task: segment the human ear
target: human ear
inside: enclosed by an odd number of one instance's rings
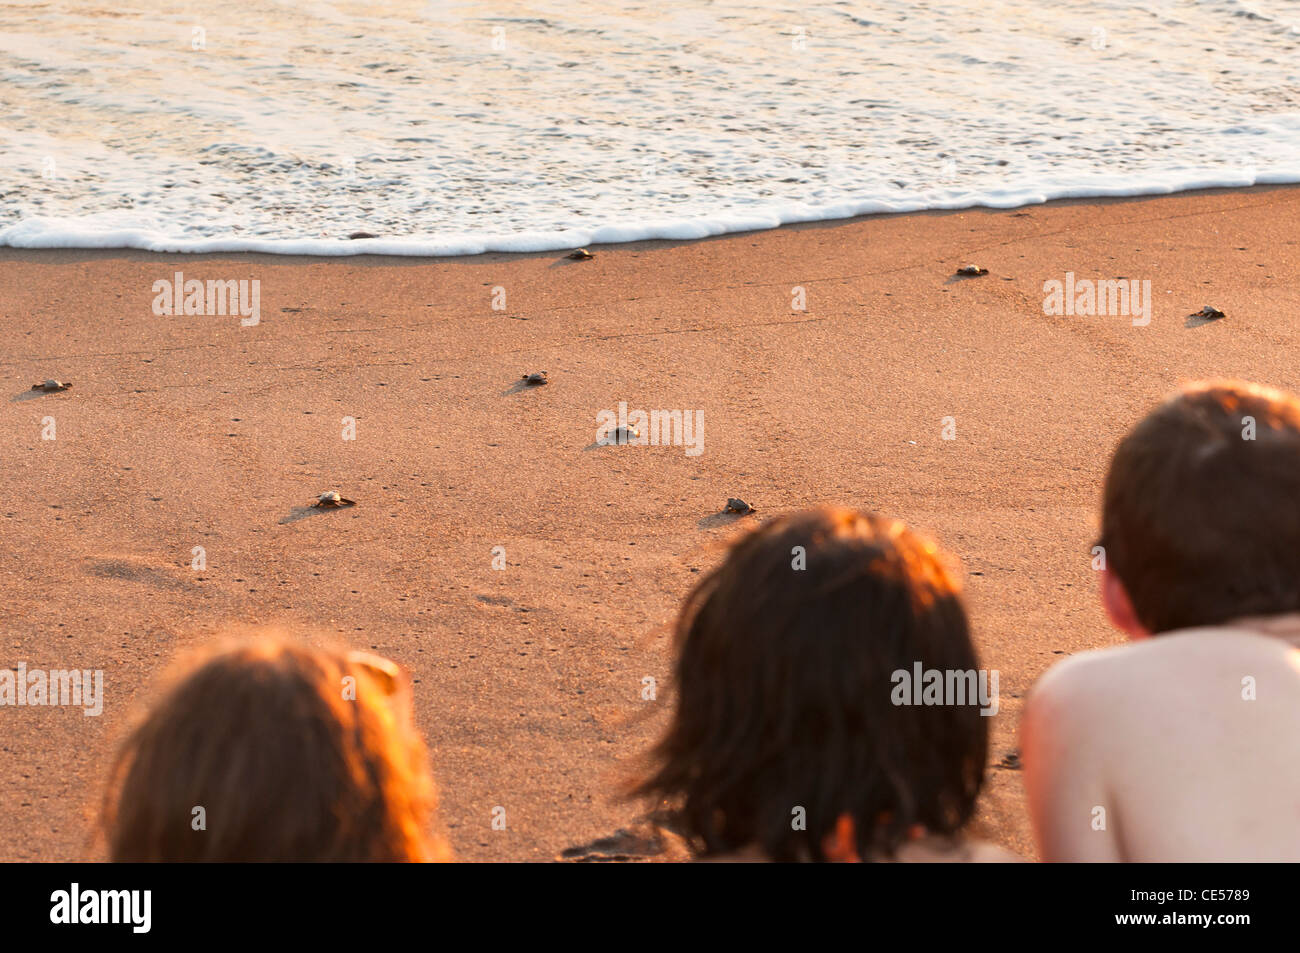
[[[1130,639],[1137,640],[1149,637],[1151,633],[1144,627],[1138,618],[1129,596],[1121,580],[1108,568],[1101,571],[1100,594],[1102,603],[1108,618],[1113,625],[1128,635]]]

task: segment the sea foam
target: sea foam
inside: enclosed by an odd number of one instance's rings
[[[199,19],[174,0],[122,0],[112,18],[89,14],[71,0],[51,0],[32,16],[15,6],[0,10],[0,136],[7,160],[0,172],[0,245],[23,248],[132,248],[152,251],[459,256],[493,252],[537,252],[644,239],[681,240],[878,213],[1026,206],[1054,199],[1164,194],[1193,188],[1300,183],[1300,32],[1294,5],[1266,0],[1145,3],[1007,0],[993,14],[981,0],[961,0],[933,10],[899,0],[789,7],[778,0],[724,0],[693,11],[663,11],[633,0],[590,6],[524,1],[509,18],[481,2],[257,8],[214,0]]]

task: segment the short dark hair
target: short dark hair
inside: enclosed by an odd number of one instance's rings
[[[1139,622],[1151,633],[1218,624],[1237,618],[1300,611],[1300,401],[1281,391],[1238,380],[1191,384],[1145,417],[1117,446],[1105,481],[1101,540],[1107,565],[1124,586]]]
[[[650,766],[631,794],[667,803],[666,811],[702,854],[719,854],[757,845],[772,860],[824,859],[823,843],[844,813],[854,818],[859,856],[892,855],[919,825],[932,834],[953,835],[969,821],[984,780],[988,724],[975,705],[897,706],[891,700],[893,673],[921,662],[930,669],[974,671],[977,661],[957,587],[936,546],[898,522],[842,508],[824,508],[778,517],[742,538],[686,598],[676,625],[675,706],[668,729],[649,755]],[[793,830],[794,808],[806,811],[806,830]],[[796,569],[797,547],[803,547],[807,568]]]

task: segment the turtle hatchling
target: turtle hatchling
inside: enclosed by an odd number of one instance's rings
[[[755,512],[756,508],[739,498],[729,498],[724,512],[743,514],[747,514]]]
[[[1208,320],[1213,320],[1220,319],[1225,317],[1225,313],[1208,305],[1203,307],[1200,311],[1190,315],[1187,317]]]
[[[548,384],[547,371],[529,373],[522,375],[522,380],[529,386],[538,386]]]
[[[328,491],[321,494],[316,502],[312,506],[319,508],[336,508],[356,505],[354,501],[343,498],[337,491]]]
[[[63,382],[53,379],[48,379],[43,382],[32,385],[32,390],[39,390],[47,392],[53,392],[62,391],[68,389],[73,385],[69,382]]]
[[[972,265],[966,265],[957,269],[956,274],[960,276],[982,276],[988,274],[988,269]]]
[[[623,446],[638,442],[641,436],[640,432],[637,428],[620,426],[602,435],[597,436],[596,446]]]
[[[585,249],[578,249],[573,251],[565,257],[574,260],[589,260],[595,257],[593,254],[584,248]]]

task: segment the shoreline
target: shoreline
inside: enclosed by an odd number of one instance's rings
[[[626,246],[647,245],[677,245],[741,237],[771,231],[803,228],[835,227],[856,222],[884,218],[988,212],[1015,212],[1027,209],[1076,205],[1125,204],[1179,196],[1261,193],[1300,188],[1300,181],[1244,186],[1211,186],[1125,195],[1072,196],[1042,199],[1014,205],[991,205],[981,204],[875,211],[837,217],[798,219],[744,229],[717,231],[690,237],[606,238],[583,237],[576,229],[568,232],[507,234],[472,239],[472,243],[508,244],[514,241],[544,243],[546,247],[522,250],[487,248],[481,251],[443,254],[414,251],[371,251],[367,248],[428,244],[427,240],[376,235],[354,241],[379,243],[348,251],[354,240],[347,238],[313,239],[162,239],[188,243],[319,243],[323,250],[306,252],[278,252],[259,249],[203,250],[172,249],[162,250],[141,247],[137,244],[36,247],[0,245],[0,253],[99,252],[137,252],[145,255],[224,258],[265,257],[272,259],[348,260],[359,257],[375,257],[395,260],[454,260],[494,255],[514,257],[547,256],[589,245],[608,250]],[[628,232],[636,228],[610,225],[597,227],[587,231]],[[681,223],[685,227],[695,225],[695,219]],[[7,230],[0,227],[0,237]]]
[[[612,784],[660,723],[639,697],[643,677],[667,678],[667,628],[681,599],[744,521],[823,502],[858,506],[906,519],[959,557],[982,666],[1001,672],[1001,708],[992,725],[989,780],[976,831],[1003,847],[1034,857],[1017,770],[997,766],[1013,749],[1020,706],[1035,678],[1063,655],[1119,642],[1096,603],[1089,555],[1101,480],[1113,442],[1152,404],[1187,379],[1233,375],[1300,390],[1300,186],[1258,186],[1129,198],[1069,199],[1018,208],[879,214],[682,241],[656,240],[593,246],[593,261],[567,261],[559,251],[436,258],[153,253],[126,249],[0,249],[0,317],[9,412],[0,426],[0,477],[6,482],[5,665],[104,671],[104,711],[16,708],[0,768],[14,782],[0,791],[0,860],[64,860],[84,857],[87,809],[97,798],[113,746],[174,655],[231,627],[263,624],[388,655],[413,673],[417,722],[431,748],[445,828],[463,860],[546,860],[626,826],[638,811],[611,800]],[[243,328],[236,316],[154,315],[152,284],[178,270],[200,280],[259,280],[261,323]],[[1138,328],[1125,317],[1044,314],[1044,283],[1070,275],[1151,282],[1152,322]],[[593,448],[600,412],[631,407],[701,412],[702,454],[678,446]],[[297,512],[326,488],[358,500],[356,509],[302,518]],[[728,496],[757,505],[756,518],[720,515]],[[63,394],[31,393],[31,383],[51,377],[74,382]],[[1190,327],[1186,316],[1210,304],[1228,316]],[[521,373],[548,371],[547,387],[520,388]],[[489,828],[495,805],[507,807],[507,831]],[[979,279],[952,275],[967,262],[990,269]],[[506,570],[492,569],[493,546],[505,546]],[[204,547],[206,569],[192,569],[193,547]]]

